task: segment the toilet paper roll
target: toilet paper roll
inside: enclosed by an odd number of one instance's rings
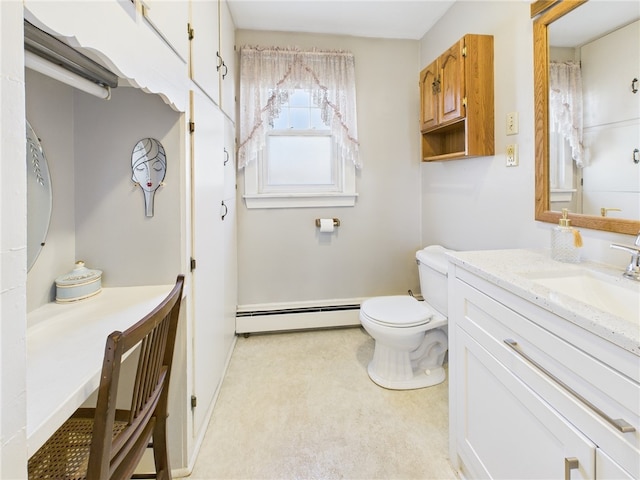
[[[334,231],[334,223],[332,218],[324,218],[320,219],[320,232],[323,233],[330,233]]]

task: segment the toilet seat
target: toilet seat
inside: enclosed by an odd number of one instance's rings
[[[424,302],[420,302],[411,296],[385,296],[381,297],[375,297],[364,301],[361,306],[360,313],[368,320],[379,325],[398,328],[405,328],[419,326],[429,323],[433,317],[434,313]]]

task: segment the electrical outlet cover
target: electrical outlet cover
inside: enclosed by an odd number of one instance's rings
[[[517,166],[518,164],[518,151],[517,144],[509,144],[506,148],[506,166],[510,167],[513,166]]]

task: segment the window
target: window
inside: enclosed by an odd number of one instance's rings
[[[358,163],[355,121],[355,96],[353,81],[346,89],[338,84],[335,76],[322,83],[320,78],[337,74],[334,70],[325,66],[336,56],[344,64],[344,54],[334,52],[322,54],[314,52],[305,58],[299,51],[260,50],[244,47],[241,51],[241,114],[239,158],[239,167],[245,169],[245,200],[248,208],[286,208],[316,206],[353,206],[357,195],[355,189],[355,173]],[[255,57],[256,52],[263,54],[258,65],[246,65],[247,56]],[[270,61],[282,62],[265,69],[265,54]],[[350,91],[352,96],[348,102],[344,100]],[[324,59],[319,66],[320,54]],[[256,68],[263,74],[257,75]]]

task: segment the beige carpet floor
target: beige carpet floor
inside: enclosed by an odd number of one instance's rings
[[[341,329],[239,337],[207,431],[190,480],[243,479],[324,479],[442,479],[456,479],[448,461],[448,425],[447,382],[429,388],[407,391],[394,391],[381,388],[368,379],[366,367],[373,353],[373,341],[362,328]]]

